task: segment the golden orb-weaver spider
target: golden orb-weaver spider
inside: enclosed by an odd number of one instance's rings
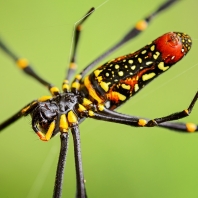
[[[17,49],[16,49],[17,51],[19,50]],[[158,36],[160,35],[159,33]],[[156,37],[151,37],[154,38]],[[118,53],[121,54],[123,53]],[[124,52],[123,54],[125,54]],[[87,29],[88,29],[88,28],[87,27]],[[163,31],[163,33],[164,33],[164,32]],[[114,32],[114,34],[115,34],[115,33]],[[147,40],[148,42],[148,39]],[[150,40],[150,39],[149,38],[149,40]],[[10,41],[9,40],[9,42],[10,42]],[[140,46],[141,46],[141,45],[140,44]],[[15,46],[14,47],[15,49]],[[133,49],[134,49],[134,48],[133,47]],[[137,49],[138,49],[138,48],[137,47]],[[20,53],[20,50],[19,51]],[[32,60],[33,60],[33,59],[32,58]],[[14,72],[13,71],[13,73],[14,73]],[[47,73],[47,72],[46,71],[46,73]],[[60,75],[59,74],[59,76],[60,76]],[[17,86],[17,88],[18,88],[18,87]],[[143,102],[143,101],[142,100],[142,102]],[[16,110],[17,110],[17,109],[16,108]]]

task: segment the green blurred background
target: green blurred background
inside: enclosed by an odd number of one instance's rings
[[[180,134],[158,128],[133,128],[126,126],[92,120],[86,120],[80,127],[81,132],[82,152],[84,171],[88,196],[92,198],[110,197],[117,198],[123,197],[144,198],[193,198],[198,197],[198,134]],[[59,86],[64,77],[70,51],[72,34],[74,23],[80,19],[92,6],[99,7],[84,25],[84,30],[78,52],[79,71],[118,40],[137,21],[155,9],[164,0],[124,0],[120,1],[110,0],[100,7],[104,0],[96,0],[70,1],[66,0],[52,1],[27,0],[7,1],[0,0],[0,35],[15,52],[28,58],[42,76]],[[149,28],[134,41],[129,43],[105,60],[129,53],[142,47],[150,41],[169,31],[182,31],[190,34],[194,43],[191,51],[188,56],[168,72],[157,79],[122,107],[118,111],[128,114],[153,118],[169,114],[187,107],[197,89],[198,77],[197,79],[198,66],[192,67],[198,63],[198,28],[197,24],[198,10],[198,0],[183,0],[176,4],[172,8],[161,14],[154,20]],[[46,143],[39,140],[32,130],[30,117],[26,117],[7,128],[0,134],[0,198],[10,198],[17,197],[23,198],[52,197],[53,186],[59,150],[59,136]],[[20,72],[4,53],[0,53],[0,121],[7,118],[32,100],[49,93],[46,89]],[[72,137],[70,139],[70,147],[68,155],[64,182],[63,197],[75,197],[75,178]],[[198,123],[197,119],[198,109],[196,105],[192,115],[183,120]]]

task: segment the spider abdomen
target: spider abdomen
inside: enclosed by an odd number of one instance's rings
[[[110,101],[110,109],[114,109],[125,102],[132,96],[134,95],[146,85],[160,74],[167,70],[174,64],[180,60],[191,48],[191,40],[189,36],[185,34],[176,32],[171,32],[163,35],[139,50],[134,53],[119,57],[112,60],[99,67],[95,70],[87,77],[85,79],[84,83],[88,90],[90,96],[99,102],[104,101],[102,102]],[[96,93],[95,95],[90,89],[90,83]],[[98,101],[98,96],[102,100]]]

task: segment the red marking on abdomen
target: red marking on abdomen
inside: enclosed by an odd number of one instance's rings
[[[182,43],[181,39],[177,34],[173,32],[168,32],[170,33],[167,33],[155,40],[154,42],[156,45],[156,50],[160,52],[163,60],[166,64],[173,64],[179,61],[184,55],[184,54],[182,51]]]

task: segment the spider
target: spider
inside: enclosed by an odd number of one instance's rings
[[[45,129],[46,124],[45,126],[46,123],[41,122],[40,124],[42,129],[43,127],[44,131]],[[55,106],[54,108],[56,109]],[[112,109],[114,108],[113,106]],[[102,106],[101,108],[103,108]],[[97,71],[97,70],[96,69],[96,71]],[[78,77],[79,79],[79,76]],[[44,98],[44,100],[45,100],[45,99]],[[45,105],[46,105],[46,104],[45,103]],[[44,106],[44,108],[45,108],[45,107]],[[46,106],[46,108],[47,108],[47,107]],[[57,118],[57,120],[58,120],[58,119]],[[48,128],[48,127],[47,126],[47,128]]]

